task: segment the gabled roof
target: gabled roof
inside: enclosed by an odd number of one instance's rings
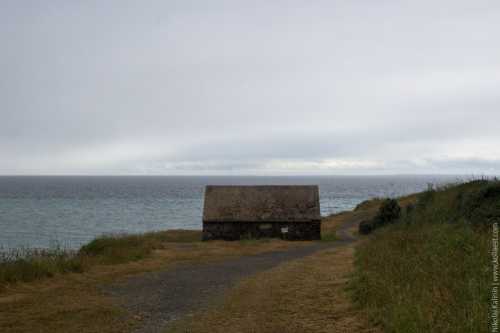
[[[304,186],[207,186],[205,192],[205,197],[203,215],[203,222],[297,222],[316,221],[320,220],[319,191],[317,185],[310,185]]]

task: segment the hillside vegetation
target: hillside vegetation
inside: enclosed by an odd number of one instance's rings
[[[404,203],[398,218],[382,223],[375,217],[372,221],[376,231],[358,247],[356,258],[356,269],[350,285],[352,295],[356,303],[367,311],[373,323],[382,326],[386,332],[489,332],[489,304],[492,278],[490,253],[492,244],[491,224],[500,222],[500,182],[496,180],[477,180],[466,183],[434,189],[432,187],[409,200],[405,198],[399,201]],[[382,215],[382,207],[378,215]]]

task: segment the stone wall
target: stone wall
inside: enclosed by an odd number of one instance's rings
[[[321,221],[315,221],[313,222],[274,222],[270,223],[260,222],[207,222],[203,223],[203,240],[234,240],[247,239],[270,238],[279,238],[289,240],[317,240],[321,239]]]

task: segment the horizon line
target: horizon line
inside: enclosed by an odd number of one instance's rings
[[[388,174],[380,173],[370,173],[366,174],[0,174],[0,177],[368,177],[391,176],[446,176],[451,177],[455,176],[464,177],[472,177],[476,178],[485,177],[491,177],[500,176],[500,174],[490,174],[482,173],[478,174],[470,173],[472,174],[464,173],[386,173]]]

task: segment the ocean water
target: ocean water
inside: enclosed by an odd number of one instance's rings
[[[44,248],[58,246],[69,248],[76,248],[97,236],[104,234],[135,233],[171,229],[201,229],[204,185],[299,185],[312,184],[319,185],[321,213],[325,215],[351,209],[364,200],[375,197],[393,197],[411,193],[425,189],[428,183],[439,184],[456,180],[450,176],[325,176],[293,177],[189,176],[176,177],[170,176],[56,176],[31,176],[27,177],[9,176],[1,176],[0,181],[0,248],[4,249],[21,247],[34,248]]]

